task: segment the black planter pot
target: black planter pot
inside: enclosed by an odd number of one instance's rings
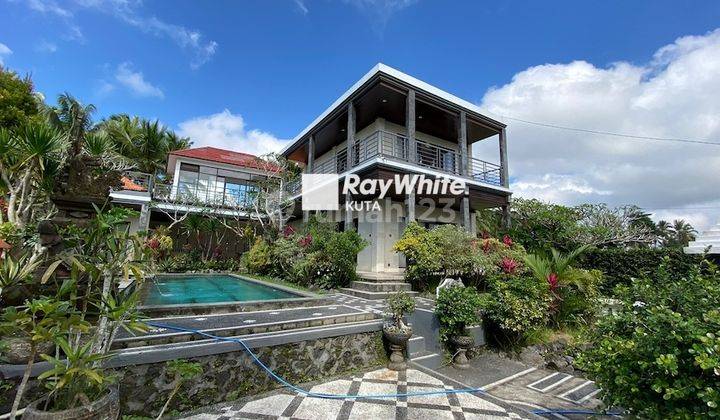
[[[388,369],[397,371],[406,369],[407,366],[404,355],[404,350],[410,337],[412,336],[412,330],[409,326],[402,330],[394,328],[383,328],[383,333],[389,344],[391,352],[390,359],[388,365]]]
[[[43,411],[41,408],[45,400],[39,400],[32,403],[28,406],[22,416],[22,419],[31,420],[115,420],[119,417],[120,411],[119,390],[115,387],[111,387],[105,395],[105,396],[93,402],[89,405],[61,411]]]

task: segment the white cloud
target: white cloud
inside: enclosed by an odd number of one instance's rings
[[[141,10],[143,4],[141,0],[73,0],[69,3],[72,7],[62,7],[54,0],[29,0],[25,3],[30,9],[44,14],[53,15],[65,21],[68,31],[64,38],[69,40],[84,41],[84,37],[82,31],[75,21],[73,9],[86,9],[108,14],[141,31],[157,37],[169,39],[181,48],[189,52],[191,56],[191,68],[198,68],[211,59],[217,50],[218,45],[215,41],[207,40],[201,32],[178,25],[166,22],[154,16],[145,16]]]
[[[97,10],[110,14],[131,26],[158,37],[170,39],[180,47],[192,53],[191,67],[198,68],[212,58],[217,49],[218,45],[215,41],[205,40],[203,34],[196,30],[192,30],[180,25],[168,23],[154,16],[145,16],[140,13],[141,2],[137,0],[74,0],[78,5]]]
[[[344,2],[353,6],[360,12],[368,17],[373,30],[380,34],[382,33],[391,17],[404,9],[417,3],[419,0],[343,0]]]
[[[48,41],[44,39],[43,39],[36,45],[35,50],[41,52],[50,53],[54,53],[58,50],[57,44]]]
[[[13,53],[11,49],[6,45],[2,43],[0,43],[0,65],[4,65],[4,58],[12,54]]]
[[[303,15],[307,15],[309,12],[309,10],[305,4],[304,0],[294,0],[294,2],[299,10]]]
[[[69,18],[73,16],[72,12],[65,8],[59,6],[57,2],[53,0],[27,0],[27,4],[29,8],[38,12],[42,13],[51,14],[64,18]]]
[[[142,72],[133,70],[131,63],[126,62],[119,65],[115,74],[115,79],[118,83],[127,88],[136,96],[164,98],[164,92],[159,88],[146,81]],[[101,88],[108,92],[107,85]]]
[[[584,61],[534,66],[516,74],[507,85],[490,89],[483,98],[481,106],[500,121],[505,116],[566,126],[647,136],[720,140],[720,28],[704,35],[683,37],[657,50],[651,62],[641,65],[619,62],[603,68]],[[658,209],[656,217],[685,217],[705,226],[720,216],[720,204],[720,146],[636,140],[546,128],[506,119],[507,126],[512,188],[521,196],[531,196],[569,204],[590,201],[614,204],[635,203],[649,209]]]
[[[221,112],[207,116],[198,117],[181,122],[179,126],[178,135],[190,137],[195,147],[210,146],[259,155],[280,151],[288,141],[279,139],[269,133],[256,129],[248,130],[242,115],[234,114],[226,109]]]

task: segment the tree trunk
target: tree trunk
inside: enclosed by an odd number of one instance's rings
[[[20,402],[25,391],[32,369],[34,363],[34,359],[36,354],[35,346],[33,343],[31,346],[30,359],[27,364],[24,374],[15,396],[12,407],[10,415],[10,420],[14,420],[16,417]]]
[[[109,334],[107,323],[108,323],[108,318],[106,314],[102,314],[98,323],[96,340],[93,344],[91,353],[100,353]],[[104,303],[109,296],[112,280],[112,273],[107,270],[103,270],[103,284],[101,297],[102,301],[101,311],[104,311],[105,303]],[[95,365],[99,365],[102,362],[98,361]]]

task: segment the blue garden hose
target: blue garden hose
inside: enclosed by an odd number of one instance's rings
[[[268,373],[271,377],[284,386],[298,393],[308,397],[328,399],[377,399],[407,397],[469,393],[475,393],[488,394],[480,388],[467,388],[451,390],[431,391],[416,392],[392,394],[375,394],[355,395],[337,394],[317,393],[306,390],[292,384],[277,374],[264,364],[246,344],[240,338],[216,336],[199,330],[153,322],[147,322],[146,324],[154,327],[200,335],[215,340],[229,342],[234,342],[240,344],[244,349],[260,367]],[[548,414],[579,414],[602,415],[598,413],[589,410],[536,410],[532,412],[537,415]],[[618,415],[608,414],[612,416]]]
[[[284,386],[289,388],[298,393],[310,397],[328,399],[377,399],[407,397],[435,395],[457,394],[464,393],[485,393],[481,388],[470,388],[450,390],[416,392],[397,394],[377,394],[355,395],[335,394],[317,393],[302,389],[290,383],[266,366],[251,350],[240,338],[216,336],[199,330],[152,322],[146,324],[154,327],[196,334],[220,341],[232,342],[239,343],[244,349],[260,367],[268,373],[271,377]]]

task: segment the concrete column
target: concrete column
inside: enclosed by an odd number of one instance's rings
[[[499,139],[500,161],[501,166],[500,173],[501,185],[507,188],[509,187],[508,164],[506,130],[504,127],[499,134]]]
[[[473,234],[472,229],[471,218],[469,198],[469,191],[466,185],[465,194],[462,199],[461,206],[462,211],[463,225],[466,231]]]
[[[138,230],[147,232],[149,229],[150,216],[151,212],[150,205],[149,203],[145,204],[142,204],[139,219]]]
[[[459,175],[469,175],[468,168],[469,166],[467,136],[467,119],[465,111],[460,111],[459,120],[458,138],[458,142],[460,147],[460,154]]]
[[[347,209],[347,205],[346,207],[344,225],[344,231],[348,231],[353,229],[353,213],[352,211]],[[348,192],[345,196],[345,203],[347,203],[352,200],[352,195]]]
[[[407,198],[407,223],[410,223],[416,220],[415,213],[415,209],[416,199],[415,192],[416,191],[412,190],[408,193]]]
[[[408,160],[413,163],[417,162],[416,151],[416,137],[415,139],[416,131],[416,95],[414,90],[410,89],[407,94],[406,113],[406,124],[408,144]]]
[[[306,170],[305,172],[309,174],[313,173],[314,167],[315,143],[313,134],[308,139],[308,152]],[[309,221],[309,211],[303,211],[303,222],[306,223]]]
[[[307,160],[306,173],[312,173],[314,169],[315,142],[314,136],[312,134],[309,138],[308,145],[308,155]]]
[[[347,116],[348,114],[346,131],[347,133],[347,166],[348,170],[353,167],[354,159],[355,131],[355,125],[356,121],[354,104],[350,101],[348,104]]]

